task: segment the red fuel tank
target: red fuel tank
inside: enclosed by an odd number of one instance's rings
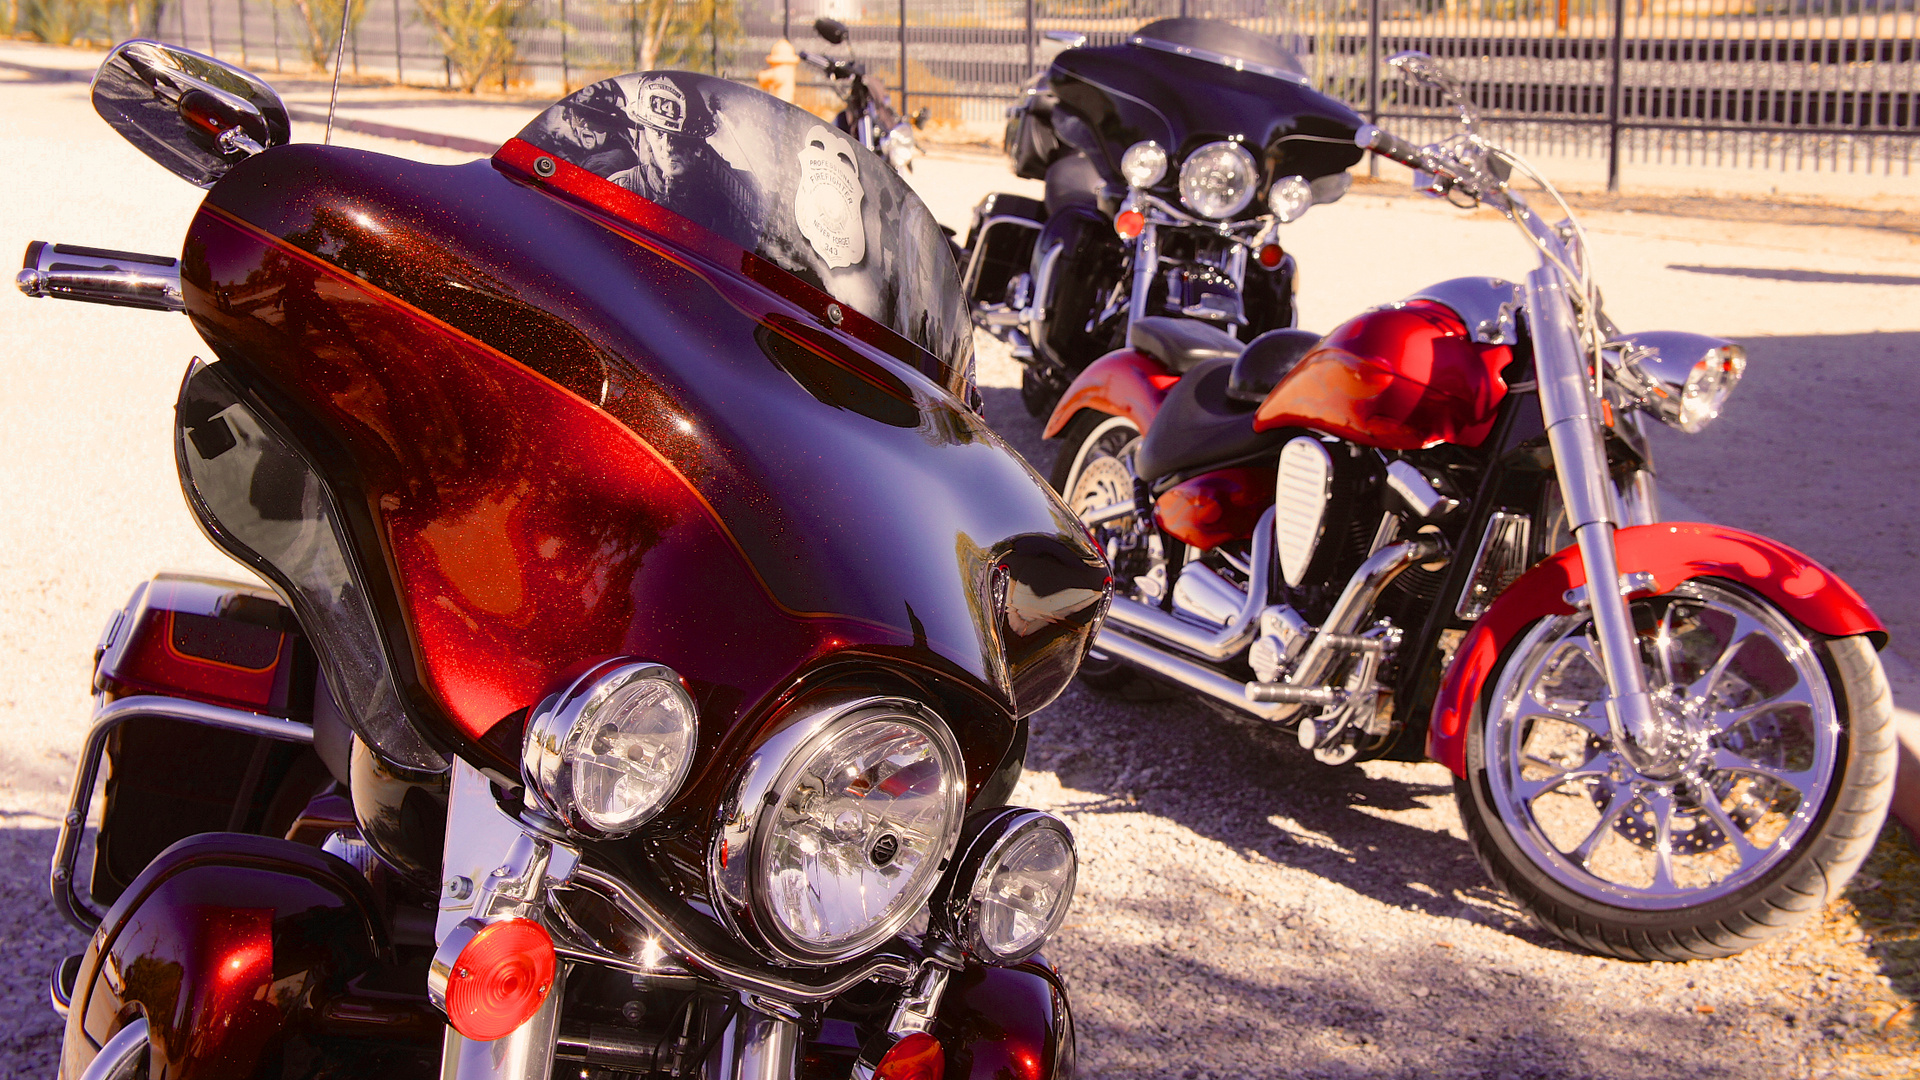
[[[1255,430],[1289,427],[1309,428],[1365,445],[1394,450],[1415,450],[1445,443],[1476,445],[1488,435],[1507,388],[1500,374],[1512,359],[1508,346],[1475,344],[1462,318],[1445,305],[1429,300],[1415,300],[1361,314],[1330,333],[1271,391],[1256,412]]]

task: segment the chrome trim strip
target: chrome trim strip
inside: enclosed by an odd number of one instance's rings
[[[107,1041],[81,1075],[81,1080],[135,1080],[145,1072],[141,1067],[150,1045],[148,1021],[143,1017],[133,1020]]]
[[[829,974],[825,982],[807,982],[797,976],[783,977],[745,966],[706,951],[669,916],[619,878],[584,863],[574,871],[571,882],[575,887],[591,886],[633,918],[658,933],[667,950],[687,959],[695,969],[736,990],[791,1002],[822,1001],[836,996],[869,978],[881,978],[901,985],[911,981],[918,968],[915,962],[899,956],[884,954],[874,956],[842,972]]]
[[[96,707],[92,727],[82,748],[67,811],[61,822],[50,867],[50,888],[55,905],[70,924],[89,936],[99,925],[104,913],[97,910],[90,892],[77,881],[74,870],[107,739],[118,726],[140,716],[161,717],[276,740],[312,744],[312,726],[297,721],[172,697],[150,694],[130,696]]]
[[[1129,37],[1128,44],[1140,46],[1196,59],[1226,67],[1282,79],[1303,86],[1311,87],[1311,82],[1305,75],[1282,68],[1189,46],[1185,46],[1150,38],[1137,34]]]

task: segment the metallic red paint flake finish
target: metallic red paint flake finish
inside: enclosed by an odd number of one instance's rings
[[[1722,526],[1693,523],[1661,523],[1620,529],[1614,535],[1621,573],[1650,572],[1662,594],[1696,577],[1732,580],[1761,594],[1805,628],[1830,638],[1866,634],[1883,646],[1886,631],[1858,593],[1837,576],[1799,552],[1767,538]],[[1469,720],[1498,659],[1514,639],[1539,618],[1572,613],[1563,593],[1587,582],[1577,547],[1569,547],[1537,564],[1499,596],[1463,642],[1447,671],[1433,710],[1428,739],[1428,755],[1464,778]]]
[[[408,1054],[425,1064],[439,1033],[415,1022],[411,998],[377,1003],[354,993],[352,978],[382,961],[387,943],[368,884],[343,862],[291,842],[234,834],[205,834],[177,843],[154,860],[112,907],[83,956],[66,1031],[65,1080],[77,1080],[96,1050],[133,1017],[144,1015],[150,1025],[152,1075],[178,1080],[249,1080],[280,1055],[299,1057],[298,1043],[318,1033],[371,1037],[367,1046],[329,1044],[329,1052],[350,1061],[358,1052],[395,1062]]]
[[[1013,722],[1062,690],[1104,607],[1106,567],[1071,516],[975,414],[917,366],[822,323],[820,314],[755,281],[759,269],[662,219],[651,233],[556,190],[515,179],[509,161],[438,168],[335,147],[280,147],[237,166],[212,192],[189,233],[182,270],[189,315],[226,365],[291,427],[312,433],[315,466],[371,526],[353,544],[369,573],[387,575],[397,617],[387,630],[398,685],[439,739],[474,746],[498,722],[535,703],[573,665],[614,655],[646,656],[682,673],[708,721],[688,799],[752,736],[738,728],[808,669],[852,658],[960,686],[975,704],[948,719],[988,771],[1012,737]]]
[[[1090,409],[1130,419],[1142,433],[1146,431],[1178,376],[1157,360],[1137,350],[1122,349],[1097,359],[1080,373],[1066,391],[1052,413],[1043,432],[1043,438],[1056,438],[1079,411]]]
[[[95,689],[115,697],[144,693],[161,693],[224,706],[285,715],[295,636],[271,625],[286,614],[271,593],[259,586],[190,575],[161,574],[138,590],[101,655],[95,674]]]
[[[1014,968],[971,966],[952,976],[940,1006],[932,1033],[945,1049],[945,1080],[1066,1080],[1075,1074],[1075,1036],[1065,988],[1057,973],[1038,956]]]
[[[1461,317],[1433,301],[1417,300],[1364,313],[1333,331],[1275,386],[1255,414],[1254,430],[1294,427],[1316,430],[1368,446],[1400,450],[1428,448],[1443,443],[1477,446],[1490,432],[1507,389],[1500,373],[1512,360],[1509,347],[1474,344]]]
[[[1223,468],[1189,479],[1164,492],[1155,502],[1155,519],[1162,529],[1190,546],[1203,551],[1229,541],[1251,537],[1264,510],[1273,503],[1277,469],[1273,466]]]

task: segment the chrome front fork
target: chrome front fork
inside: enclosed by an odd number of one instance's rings
[[[1150,290],[1159,267],[1158,247],[1156,225],[1151,221],[1147,221],[1135,242],[1129,313],[1129,326],[1148,315],[1147,307]]]
[[[1656,717],[1626,597],[1629,584],[1621,579],[1614,542],[1614,489],[1586,358],[1573,317],[1574,305],[1568,286],[1556,272],[1543,266],[1529,274],[1526,307],[1534,342],[1536,369],[1542,412],[1570,526],[1580,550],[1588,584],[1585,590],[1597,637],[1602,669],[1609,687],[1608,718],[1616,744],[1658,755],[1664,727]]]

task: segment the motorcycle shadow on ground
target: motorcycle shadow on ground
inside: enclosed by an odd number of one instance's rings
[[[47,887],[47,869],[57,836],[56,828],[34,824],[46,820],[39,815],[17,811],[0,812],[0,911],[0,940],[6,943],[7,963],[0,977],[0,1075],[16,1077],[52,1076],[56,1072],[63,1023],[48,1005],[48,981],[61,959],[80,950],[85,941],[55,912]]]

